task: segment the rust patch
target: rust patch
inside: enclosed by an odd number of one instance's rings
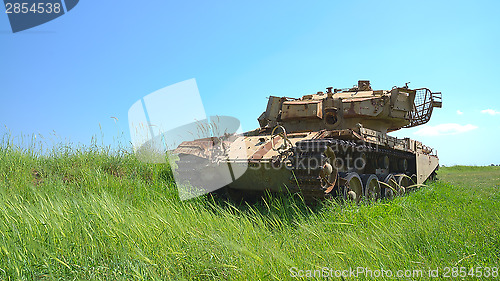
[[[307,100],[309,101],[289,101],[283,103],[282,111],[282,117],[281,115],[282,120],[289,119],[303,119],[316,118],[323,119],[322,112],[322,101],[313,100],[315,101]]]
[[[372,97],[364,97],[360,98],[347,98],[343,100],[343,102],[347,102],[351,103],[354,102],[358,102],[370,100],[374,100],[374,98]]]
[[[322,131],[316,136],[312,139],[332,138],[349,139],[355,140],[358,139],[364,139],[361,135],[354,131],[350,129],[342,129],[342,130]]]
[[[258,160],[262,159],[265,154],[270,150],[272,149],[272,142],[274,142],[274,144],[275,146],[280,139],[281,141],[281,136],[276,136],[273,141],[271,141],[268,142],[256,151],[250,158],[250,160]]]
[[[203,138],[205,139],[201,139],[192,141],[185,141],[180,144],[173,152],[179,154],[188,154],[197,156],[201,158],[209,158],[210,156],[210,150],[214,145],[215,139],[213,138]]]
[[[354,109],[355,104],[356,103],[352,102],[350,103],[350,107],[347,113],[348,114],[344,114],[345,117],[349,116],[353,116],[358,114],[355,111],[355,107]]]

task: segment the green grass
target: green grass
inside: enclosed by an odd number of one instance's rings
[[[500,267],[500,167],[449,167],[440,169],[437,182],[403,197],[371,204],[351,205],[332,200],[315,207],[308,207],[299,200],[288,197],[271,197],[253,206],[239,206],[214,200],[207,196],[186,202],[179,202],[168,165],[143,164],[127,151],[111,152],[100,147],[74,148],[61,146],[42,157],[29,149],[17,148],[5,141],[0,146],[0,280],[106,279],[211,280],[227,279],[246,280],[290,279],[290,267],[307,270],[325,267],[339,270],[361,267],[396,270],[460,266],[467,267]]]

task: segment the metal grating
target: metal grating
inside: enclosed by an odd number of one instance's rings
[[[427,88],[423,88],[418,90],[417,88],[413,106],[413,110],[409,114],[410,123],[403,128],[408,128],[418,126],[427,123],[430,119],[432,114],[433,106],[433,101],[434,97],[431,91]]]

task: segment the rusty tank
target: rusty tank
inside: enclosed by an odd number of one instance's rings
[[[388,135],[389,132],[421,125],[429,122],[434,108],[442,108],[441,92],[431,92],[428,88],[410,89],[408,84],[388,90],[373,90],[368,80],[361,80],[353,88],[337,89],[329,87],[322,91],[297,98],[270,96],[265,110],[258,118],[260,128],[240,134],[225,134],[221,136],[184,141],[173,151],[178,157],[176,175],[181,175],[189,184],[205,191],[224,190],[234,199],[257,192],[285,192],[298,193],[307,200],[316,200],[335,196],[356,201],[389,198],[403,194],[407,189],[417,186],[434,177],[439,166],[439,161],[436,151],[416,140],[405,138],[401,139]]]

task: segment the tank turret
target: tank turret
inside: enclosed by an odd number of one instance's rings
[[[358,125],[384,133],[401,129],[420,125],[428,122],[435,107],[441,107],[441,93],[432,93],[428,88],[410,89],[407,84],[402,87],[394,87],[390,90],[372,90],[369,80],[359,80],[357,86],[349,89],[335,89],[332,93],[332,87],[328,87],[326,92],[319,92],[295,99],[291,98],[271,96],[268,102],[267,109],[258,119],[261,128],[272,128],[279,124],[283,126],[288,132],[300,132],[326,130],[355,129]]]

